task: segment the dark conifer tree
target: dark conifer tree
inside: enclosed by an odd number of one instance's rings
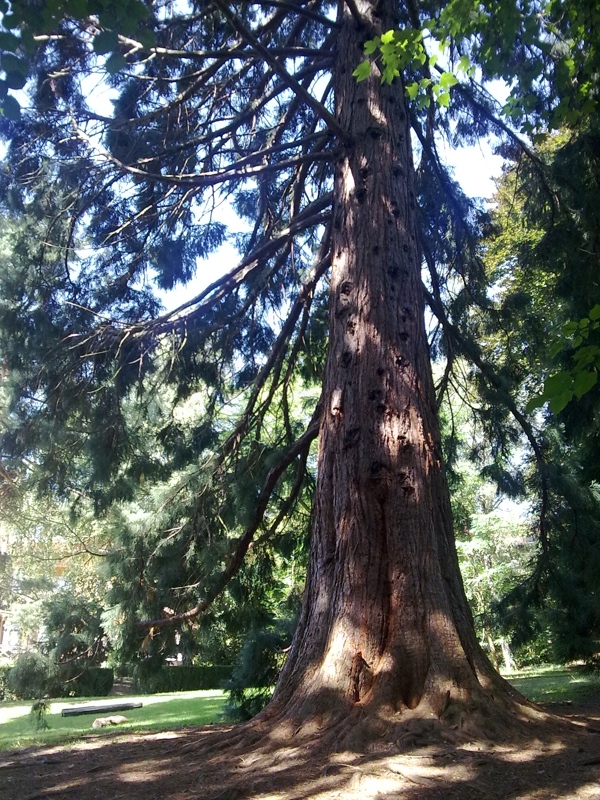
[[[513,396],[520,395],[534,405],[544,385],[558,387],[549,394],[550,403],[538,412],[539,442],[543,455],[546,493],[539,492],[539,472],[525,461],[522,477],[546,522],[547,530],[537,568],[528,580],[508,596],[501,609],[515,632],[515,642],[546,638],[546,651],[561,662],[584,659],[592,663],[597,659],[600,616],[598,585],[600,513],[598,494],[598,404],[600,397],[596,376],[600,351],[596,315],[600,310],[600,287],[598,276],[600,225],[597,202],[600,173],[598,125],[593,121],[575,130],[564,129],[547,139],[536,152],[545,167],[543,174],[512,152],[514,163],[507,169],[498,189],[498,204],[483,244],[490,280],[499,287],[496,303],[481,329],[484,351],[498,374],[502,374]],[[577,385],[573,379],[584,374],[592,377]],[[502,400],[499,396],[493,404],[497,412]]]

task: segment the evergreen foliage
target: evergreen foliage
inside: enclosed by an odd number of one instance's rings
[[[0,702],[16,699],[9,686],[8,681],[8,674],[12,667],[8,665],[0,665]]]
[[[519,159],[501,181],[490,235],[485,242],[485,261],[498,298],[482,332],[487,354],[504,373],[513,393],[528,400],[551,375],[566,374],[578,361],[576,353],[594,345],[595,331],[575,343],[575,352],[552,344],[563,341],[563,331],[570,321],[585,318],[600,300],[597,272],[599,225],[597,195],[599,169],[596,122],[575,131],[564,131],[548,139],[538,152],[544,166],[543,173]],[[500,605],[520,647],[530,640],[551,640],[552,646],[544,645],[545,656],[564,662],[577,659],[594,660],[600,638],[600,607],[598,603],[598,554],[600,510],[598,503],[597,405],[599,396],[597,386],[590,384],[577,400],[563,402],[558,391],[547,409],[535,419],[543,454],[545,491],[538,494],[537,511],[545,516],[546,528],[539,568]],[[534,497],[540,480],[530,464],[525,473],[528,489]]]
[[[91,667],[100,665],[105,659],[108,643],[101,624],[102,609],[95,602],[72,596],[71,592],[56,592],[43,603],[41,615],[44,623],[44,634],[43,649],[55,663],[64,665],[74,679]]]
[[[268,624],[250,631],[245,640],[239,656],[239,660],[227,685],[229,692],[229,702],[226,713],[229,718],[235,720],[246,720],[256,715],[268,702],[278,678],[297,623],[297,618],[281,618],[272,620]]]
[[[10,669],[7,681],[9,691],[19,699],[34,699],[58,694],[53,690],[57,684],[57,672],[56,667],[48,657],[36,652],[27,652],[18,656],[14,666]]]

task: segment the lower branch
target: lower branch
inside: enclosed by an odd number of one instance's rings
[[[279,462],[269,471],[260,493],[253,519],[239,539],[226,567],[220,575],[204,600],[195,607],[185,612],[168,617],[137,622],[137,627],[148,628],[167,626],[191,620],[208,609],[223,591],[242,565],[246,554],[257,530],[262,522],[270,499],[277,483],[285,471],[298,456],[305,457],[313,440],[318,436],[320,421],[321,404],[319,402],[310,423],[306,431],[286,452]]]

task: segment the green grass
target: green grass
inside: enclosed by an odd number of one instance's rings
[[[83,736],[91,734],[103,736],[110,732],[130,733],[135,731],[164,730],[189,725],[203,725],[220,721],[226,698],[223,692],[216,690],[150,695],[138,697],[90,698],[74,701],[50,700],[51,709],[46,719],[49,725],[48,730],[36,730],[29,713],[32,703],[20,701],[0,703],[0,750],[26,747],[39,744],[55,744],[79,739]],[[522,693],[534,702],[549,703],[600,701],[600,673],[585,673],[581,668],[535,667],[504,675]],[[61,711],[64,707],[93,702],[99,704],[121,701],[138,700],[144,703],[143,708],[62,718]],[[91,726],[95,717],[121,713],[129,719],[128,724],[95,730]]]
[[[527,668],[513,673],[505,674],[506,679],[519,691],[529,699],[538,703],[563,703],[567,702],[580,703],[597,699],[600,705],[600,672],[586,672],[583,668],[577,667],[568,668],[553,666]]]
[[[49,726],[47,730],[36,730],[35,724],[30,717],[31,702],[20,701],[0,703],[0,750],[20,748],[38,744],[52,744],[78,739],[87,734],[102,735],[115,732],[126,733],[143,730],[165,730],[186,725],[204,725],[219,721],[226,699],[225,694],[218,690],[209,690],[167,694],[147,695],[139,697],[89,698],[75,701],[49,700],[51,708],[45,719]],[[78,716],[62,717],[61,710],[68,706],[93,703],[99,704],[139,699],[144,704],[142,708],[120,711],[110,711]],[[95,718],[117,714],[127,717],[128,723],[95,730],[91,727]]]

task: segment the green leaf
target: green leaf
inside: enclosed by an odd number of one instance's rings
[[[440,85],[443,89],[448,89],[458,83],[458,80],[454,74],[450,72],[444,72],[440,77],[439,81]]]
[[[0,50],[6,51],[15,52],[19,46],[20,42],[20,39],[12,33],[4,32],[0,32]]]
[[[105,64],[105,68],[109,74],[113,75],[127,65],[127,61],[122,54],[118,52],[114,52],[107,60]]]
[[[450,94],[447,92],[442,92],[437,95],[436,101],[437,105],[443,107],[449,107],[450,103]]]
[[[149,49],[157,45],[157,41],[156,37],[155,32],[147,28],[139,32],[137,39],[142,45],[145,49]]]
[[[19,121],[21,114],[21,109],[19,104],[17,100],[12,96],[7,96],[4,101],[2,105],[2,112],[4,116],[8,119],[15,121]]]
[[[471,61],[467,55],[463,55],[459,60],[457,69],[460,71],[467,72],[471,67]]]
[[[546,402],[547,398],[544,397],[544,395],[537,395],[529,400],[525,407],[525,412],[530,413],[536,409],[542,407]]]
[[[596,304],[590,311],[589,314],[589,318],[592,320],[596,320],[600,319],[600,304]]]
[[[6,84],[9,89],[18,90],[22,89],[26,83],[26,77],[22,73],[18,72],[11,71],[6,74]]]
[[[415,100],[419,91],[419,85],[416,81],[404,87],[407,94],[410,100]]]
[[[10,30],[19,27],[20,21],[15,14],[5,14],[2,19],[2,23],[3,27]]]
[[[386,32],[381,36],[381,43],[384,44],[389,44],[393,42],[394,42],[395,35],[395,31],[394,30],[390,30]]]
[[[553,397],[555,396],[571,390],[573,380],[570,372],[565,371],[561,371],[547,378],[544,384],[544,395],[547,397]]]
[[[395,44],[394,43],[390,44],[382,44],[380,48],[381,54],[385,63],[393,59],[397,61],[398,59],[398,52]]]
[[[364,47],[364,51],[366,55],[371,55],[377,50],[378,44],[376,40],[372,39],[365,42]]]
[[[96,53],[100,55],[113,52],[118,47],[118,36],[116,32],[110,31],[103,31],[94,38],[93,44],[93,48]]]
[[[129,0],[116,6],[117,11],[116,18],[118,23],[117,28],[124,33],[133,32],[141,21],[148,17],[148,11],[143,2],[139,0]],[[108,20],[109,24],[113,23],[114,6],[107,4],[107,13],[101,16]]]
[[[593,98],[589,98],[583,105],[581,110],[583,114],[587,115],[595,113],[597,108],[597,101]]]
[[[589,345],[579,348],[573,355],[573,359],[577,364],[577,368],[580,369],[586,365],[592,364],[597,360],[600,355],[600,348],[596,345]]]
[[[68,15],[76,19],[83,19],[88,16],[89,10],[87,0],[68,0],[65,5],[65,9]]]
[[[21,36],[21,40],[20,40],[22,48],[26,51],[29,56],[32,56],[37,48],[37,44],[31,31],[27,29],[23,29]]]
[[[365,60],[359,64],[353,72],[352,75],[360,82],[368,78],[370,74],[371,70],[371,61]]]
[[[388,64],[385,68],[383,72],[382,79],[382,83],[386,83],[391,84],[395,77],[399,76],[399,70],[392,64]]]
[[[28,72],[28,65],[26,61],[17,57],[11,53],[3,53],[0,59],[0,67],[7,73],[16,73],[26,77]]]
[[[557,355],[563,348],[564,346],[564,342],[562,341],[557,341],[550,347],[549,352],[549,354],[553,357]]]
[[[575,377],[573,385],[573,391],[576,397],[579,399],[595,385],[597,381],[597,373],[594,371],[583,371],[578,373]]]
[[[554,413],[558,413],[564,409],[568,403],[572,400],[573,396],[573,392],[569,390],[555,396],[550,399],[549,406],[550,410]]]

